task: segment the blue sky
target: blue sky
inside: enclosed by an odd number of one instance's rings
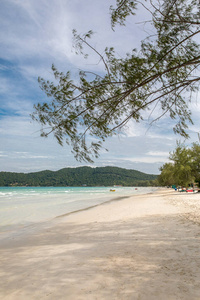
[[[181,138],[173,134],[173,123],[167,116],[150,126],[150,111],[146,116],[146,120],[140,124],[130,123],[128,128],[120,135],[107,140],[105,146],[110,152],[102,151],[100,158],[94,164],[78,163],[73,157],[69,146],[60,147],[52,136],[46,139],[40,137],[39,124],[31,122],[30,113],[32,113],[34,104],[45,100],[45,95],[40,89],[37,81],[38,75],[47,79],[52,79],[51,66],[53,62],[60,71],[71,71],[76,79],[76,72],[81,69],[103,72],[103,66],[98,63],[98,57],[92,55],[89,61],[74,54],[72,43],[72,29],[77,29],[81,34],[93,28],[95,33],[92,43],[100,52],[107,46],[114,46],[119,57],[133,48],[138,48],[140,39],[145,37],[146,33],[149,29],[139,22],[144,15],[144,11],[136,17],[127,19],[127,27],[117,27],[114,33],[110,27],[109,10],[110,4],[114,4],[114,0],[108,1],[89,0],[85,1],[75,0],[0,0],[0,6],[0,127],[0,171],[25,172],[33,172],[46,169],[57,170],[66,167],[75,167],[83,165],[100,166],[115,166],[133,169],[148,173],[158,174],[160,166],[168,160],[169,152],[175,150],[176,140]],[[194,125],[189,127],[189,132],[191,139],[186,142],[188,145],[197,140],[197,133],[199,129],[199,115],[200,109],[197,96],[191,106],[193,114]]]

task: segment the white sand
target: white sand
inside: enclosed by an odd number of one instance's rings
[[[184,194],[165,189],[161,190],[152,194],[136,196],[122,200],[108,203],[88,210],[57,219],[45,225],[43,229],[24,237],[17,237],[13,240],[8,240],[1,244],[0,285],[0,299],[11,300],[47,299],[94,300],[122,300],[126,299],[133,300],[164,300],[179,299],[183,300],[200,299],[200,194]]]

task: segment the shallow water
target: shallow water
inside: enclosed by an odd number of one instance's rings
[[[110,192],[110,187],[0,187],[0,232],[7,232],[33,224],[49,220],[57,216],[93,206],[110,200],[115,198],[132,195],[152,192],[155,188],[140,187],[136,189],[135,187],[119,187],[113,188],[116,192]]]

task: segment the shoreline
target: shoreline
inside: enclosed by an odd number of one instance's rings
[[[136,195],[119,200],[112,200],[89,209],[56,218],[38,231],[33,232],[24,239],[18,238],[8,241],[1,246],[1,262],[0,269],[1,279],[0,298],[7,300],[47,299],[80,300],[119,300],[153,300],[157,299],[168,300],[186,300],[190,299],[195,300],[199,299],[200,291],[200,204],[200,195],[186,195],[166,189],[160,189],[152,193]]]
[[[77,213],[86,211],[94,208],[100,206],[108,204],[112,202],[116,202],[124,199],[135,197],[137,197],[141,195],[148,195],[154,193],[155,193],[156,189],[155,191],[146,193],[136,194],[120,196],[112,199],[107,200],[103,202],[93,205],[80,209],[73,211],[60,215],[56,216],[54,219],[66,217],[70,215],[75,214]]]
[[[61,219],[66,217],[92,209],[102,205],[105,205],[111,202],[119,201],[128,198],[133,197],[139,195],[132,195],[130,196],[123,196],[107,200],[104,202],[99,203],[91,206],[68,212],[64,214],[56,216],[52,218],[46,220],[35,222],[29,223],[31,224],[21,225],[15,225],[6,231],[1,231],[0,234],[0,245],[4,243],[7,239],[11,240],[13,239],[17,239],[26,238],[27,235],[32,234],[36,232],[38,232],[44,229],[45,227],[54,226],[57,220],[57,219]],[[151,193],[148,193],[144,195],[147,195]]]
[[[52,198],[59,197],[58,202],[60,203],[56,204],[57,199],[53,205],[66,204],[65,210],[66,212],[57,211],[57,213],[51,211],[51,209],[49,210],[50,214],[47,213],[45,217],[43,213],[44,218],[40,216],[36,218],[34,217],[29,219],[29,215],[31,215],[31,212],[29,212],[29,207],[27,207],[27,215],[24,215],[25,221],[21,218],[17,222],[13,223],[11,218],[11,224],[7,223],[0,224],[0,242],[4,236],[9,237],[9,234],[14,235],[20,235],[21,232],[24,232],[32,229],[32,227],[40,227],[40,223],[41,225],[52,222],[55,219],[60,218],[86,210],[90,209],[111,201],[116,201],[120,200],[124,198],[131,197],[140,194],[149,194],[142,187],[139,192],[131,194],[130,192],[127,194],[118,194],[119,191],[116,192],[116,195],[112,194],[105,190],[103,197],[106,199],[98,197],[96,199],[96,195],[94,195],[94,201],[90,198],[88,203],[85,204],[85,199],[80,197],[74,201],[69,200],[69,207],[68,205],[68,201],[62,201],[65,196],[64,192],[62,195],[50,193],[43,195],[45,199],[42,198],[42,201],[45,200],[48,206],[48,201],[47,196],[51,200]],[[70,203],[76,203],[76,201],[82,203],[79,208],[70,207]],[[69,198],[75,196],[72,194],[67,194]],[[3,212],[0,212],[0,216],[4,219]],[[28,194],[32,196],[35,197],[35,194]],[[34,212],[36,216],[36,211],[34,206]],[[18,205],[15,205],[20,212]],[[41,195],[36,195],[37,199]],[[21,208],[25,211],[25,206]],[[20,202],[19,207],[22,206]],[[156,187],[152,189],[157,189]],[[91,195],[88,196],[91,198]],[[14,212],[13,216],[16,213]],[[26,205],[26,203],[23,204]],[[37,204],[40,205],[40,203]],[[28,205],[28,200],[27,203]],[[50,204],[51,206],[51,201]]]

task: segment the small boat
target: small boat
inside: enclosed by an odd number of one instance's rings
[[[189,193],[193,192],[193,189],[187,189],[186,192],[191,192]]]
[[[195,189],[187,189],[186,192],[191,193],[197,193],[199,191]]]
[[[110,192],[115,192],[115,190],[114,189],[110,189]]]

